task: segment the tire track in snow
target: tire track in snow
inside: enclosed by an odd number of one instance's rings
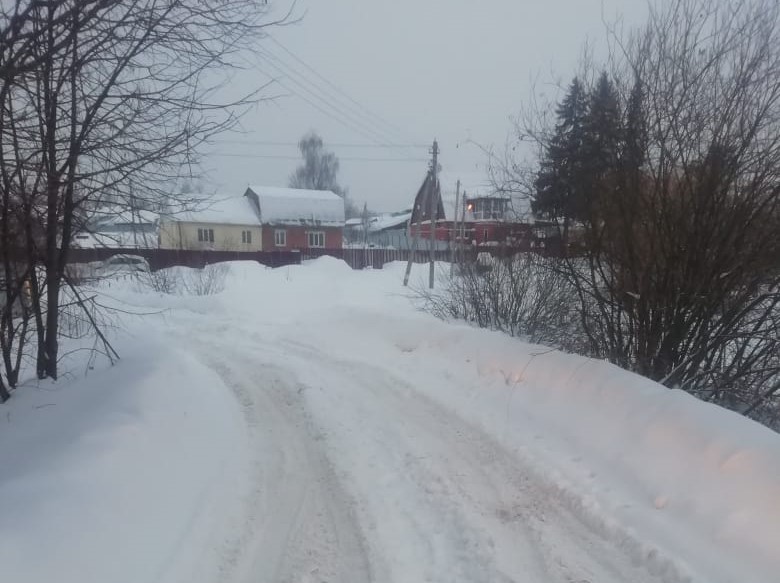
[[[397,499],[391,504],[407,521],[407,534],[425,544],[434,568],[422,571],[425,580],[436,581],[642,582],[659,580],[627,556],[618,545],[600,536],[565,506],[558,493],[489,436],[415,390],[413,386],[390,372],[357,362],[340,360],[299,342],[286,341],[276,354],[310,388],[306,393],[312,411],[330,411],[318,418],[342,419],[341,428],[330,426],[333,437],[327,438],[332,450],[345,450],[351,441],[372,441],[374,454],[381,453],[381,461],[373,460],[374,468],[382,464],[404,478],[387,484],[406,493],[410,500]],[[372,517],[371,480],[363,480],[352,494],[360,501],[367,532],[377,517]],[[371,558],[391,566],[398,557],[386,557],[384,545],[375,540]],[[353,454],[348,461],[352,468],[372,461]],[[409,573],[397,573],[402,576],[388,581],[408,580]],[[422,509],[429,513],[427,524],[420,514]],[[265,347],[267,356],[275,350]]]
[[[226,558],[224,581],[235,583],[322,583],[326,582],[363,583],[373,580],[363,547],[362,535],[353,516],[352,503],[339,483],[318,442],[322,437],[303,409],[300,386],[283,370],[266,363],[261,366],[250,351],[233,350],[225,351],[224,344],[200,341],[196,344],[200,356],[222,379],[234,393],[242,405],[257,456],[254,466],[256,481],[246,499],[246,516],[238,542]]]

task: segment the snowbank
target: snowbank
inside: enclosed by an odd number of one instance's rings
[[[0,412],[0,580],[17,583],[68,582],[217,581],[215,555],[229,551],[232,523],[241,519],[236,480],[224,480],[225,474],[239,478],[245,472],[241,412],[216,375],[185,354],[146,334],[119,342],[123,358],[115,367],[92,371],[82,379],[83,368],[74,371],[72,380],[22,387]],[[222,536],[223,545],[213,545]]]
[[[306,323],[306,340],[341,358],[382,366],[394,374],[403,374],[414,386],[483,428],[506,446],[526,456],[558,492],[563,503],[666,581],[775,582],[780,560],[780,436],[753,421],[602,362],[523,343],[502,334],[439,321],[412,309],[401,285],[403,264],[390,265],[383,271],[345,273],[331,260],[310,266],[312,278],[331,283],[330,308]],[[412,281],[421,282],[427,274],[427,266],[416,266]],[[333,298],[361,298],[354,302],[332,302]],[[273,272],[266,285],[272,290]]]

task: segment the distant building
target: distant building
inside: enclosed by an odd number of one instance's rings
[[[76,233],[73,240],[73,246],[81,248],[153,249],[158,247],[159,214],[144,210],[133,211],[126,209],[119,210],[106,207],[94,212],[84,229]]]
[[[560,238],[554,225],[547,221],[536,220],[531,212],[530,205],[526,197],[514,196],[497,191],[491,185],[482,183],[468,188],[461,188],[458,197],[453,190],[444,189],[439,206],[444,212],[437,215],[434,235],[437,249],[449,248],[452,243],[459,243],[467,247],[496,247],[518,251],[536,251],[546,253],[557,253],[560,249]],[[426,248],[431,235],[431,221],[427,215],[422,217],[421,225],[413,224],[410,229],[412,233],[418,232],[422,243],[418,243],[418,248]]]
[[[260,223],[262,227],[262,249],[266,251],[278,250],[283,251],[313,249],[342,249],[345,223],[345,213],[344,200],[333,192],[260,186],[250,186],[244,196],[251,200],[257,209]]]
[[[179,213],[162,218],[160,222],[160,247],[164,249],[210,250],[229,251],[262,251],[262,231],[258,212],[251,199],[246,196],[233,196],[231,197],[215,197],[213,201],[204,204],[202,209]]]
[[[347,220],[347,228],[345,232],[345,239],[350,246],[357,247],[367,246],[374,248],[409,249],[411,245],[411,240],[409,236],[409,224],[412,214],[412,209],[380,214],[365,219],[360,218]]]

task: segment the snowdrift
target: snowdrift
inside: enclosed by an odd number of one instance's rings
[[[245,471],[241,411],[217,376],[187,355],[147,334],[118,342],[123,359],[114,367],[85,372],[86,356],[66,381],[23,385],[0,411],[0,580],[15,583],[58,581],[62,583],[92,582],[217,581],[215,556],[222,551],[213,539],[230,539],[229,523],[241,512],[235,483]]]

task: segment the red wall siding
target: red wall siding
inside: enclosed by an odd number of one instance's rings
[[[277,227],[270,225],[263,225],[262,230],[262,247],[263,251],[288,251],[297,249],[302,250],[308,248],[308,240],[307,233],[310,231],[320,231],[325,233],[325,249],[341,249],[343,245],[343,229],[340,227],[324,227],[320,228],[314,227],[293,226]],[[275,231],[283,229],[287,232],[286,246],[283,247],[275,245]]]
[[[483,245],[508,244],[518,249],[531,249],[531,242],[535,239],[532,226],[525,223],[513,223],[489,221],[478,221],[474,222],[467,222],[458,228],[464,230],[465,237],[467,244]],[[438,221],[435,230],[437,241],[448,241],[455,238],[455,228],[452,221]],[[412,236],[419,229],[419,236],[426,241],[430,238],[430,223],[424,223],[420,225],[411,225]]]

